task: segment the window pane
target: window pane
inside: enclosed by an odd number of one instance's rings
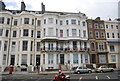
[[[21,62],[22,60],[21,64],[25,64],[26,66],[27,62],[27,54],[22,54],[22,58]]]
[[[37,26],[40,26],[41,25],[41,21],[39,20],[37,20]]]
[[[4,24],[4,17],[0,17],[0,24]]]
[[[116,51],[115,50],[114,46],[110,46],[110,51],[112,52]]]
[[[116,62],[116,55],[111,55],[111,62]]]
[[[37,31],[37,38],[41,38],[40,37],[41,32],[39,31]]]
[[[0,36],[4,35],[3,34],[3,29],[0,29]]]
[[[60,25],[63,25],[63,21],[60,21]]]
[[[8,41],[5,41],[4,44],[4,51],[7,51]]]
[[[31,37],[33,37],[34,32],[35,31],[31,30]]]
[[[10,22],[10,18],[7,18],[7,23],[9,26]]]
[[[29,24],[29,18],[24,18],[24,24]]]
[[[12,46],[11,51],[15,51],[16,46],[16,42],[12,42]]]
[[[83,37],[86,37],[86,30],[83,30]]]
[[[78,64],[78,54],[73,54],[73,62],[74,64]]]
[[[85,26],[85,22],[83,22],[83,26]]]
[[[53,23],[53,18],[48,18],[48,22],[51,23]]]
[[[70,24],[69,23],[68,19],[67,21],[66,19],[66,25]]]
[[[32,25],[34,25],[34,19],[32,19]]]
[[[49,36],[53,36],[54,33],[53,28],[48,28],[48,34]]]
[[[13,31],[13,37],[16,37],[17,32],[15,31]]]
[[[106,63],[106,59],[105,55],[100,55],[99,58],[100,59],[100,63]]]
[[[95,34],[96,38],[99,38],[99,32],[96,32]]]
[[[48,64],[53,64],[53,54],[48,54]]]
[[[40,42],[37,42],[37,51],[40,51]]]
[[[89,55],[85,54],[85,63],[88,63],[88,56]]]
[[[6,36],[7,38],[9,34],[9,30],[6,30]]]
[[[29,30],[27,29],[23,29],[23,36],[28,36],[29,34]]]
[[[72,19],[71,22],[71,24],[76,24],[76,20],[74,19]]]
[[[28,45],[28,41],[23,41],[23,49],[21,50],[26,51],[27,51]]]
[[[3,58],[3,63],[1,64],[5,65],[6,63],[6,55],[4,53]]]
[[[14,25],[17,26],[18,20],[16,19],[14,19]]]
[[[63,30],[60,30],[60,37],[63,37]]]
[[[72,36],[77,36],[76,33],[77,33],[76,29],[72,29]]]

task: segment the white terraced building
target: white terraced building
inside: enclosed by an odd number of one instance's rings
[[[53,69],[51,70],[58,69],[69,70],[73,67],[78,66],[85,66],[90,63],[89,60],[89,55],[88,51],[89,47],[88,39],[87,26],[86,20],[87,18],[85,14],[79,12],[79,13],[56,12],[46,11],[45,10],[45,4],[44,6],[42,2],[42,11],[31,11],[25,10],[25,6],[24,2],[21,2],[21,10],[9,10],[5,9],[5,5],[4,2],[0,1],[0,5],[4,6],[0,10],[0,58],[1,56],[0,62],[0,66],[2,69],[2,71],[5,71],[9,65],[13,65],[15,71],[34,71],[36,66],[39,66],[41,71]]]

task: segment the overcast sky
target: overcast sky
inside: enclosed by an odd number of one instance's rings
[[[81,11],[79,12],[85,13],[88,17],[89,18],[95,19],[95,18],[99,16],[100,17],[105,20],[108,20],[106,19],[111,18],[113,20],[118,17],[118,3],[120,0],[23,0],[24,1],[26,5],[26,9],[28,10],[32,10],[41,11],[41,3],[43,2],[45,6],[46,11],[55,11],[70,12],[76,12],[74,13]],[[21,2],[22,0],[3,0],[1,1],[5,2],[6,6],[6,9],[15,9],[20,10]]]

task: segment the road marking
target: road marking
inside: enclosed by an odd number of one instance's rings
[[[107,77],[108,79],[112,79],[108,76]]]
[[[96,76],[96,79],[98,79],[98,76]]]
[[[82,77],[80,77],[79,81],[83,80],[82,79]]]

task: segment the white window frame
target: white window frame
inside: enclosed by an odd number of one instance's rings
[[[110,54],[111,62],[116,62],[116,55],[111,55]],[[115,57],[112,57],[113,56]]]
[[[99,55],[99,62],[102,63],[106,63],[106,56],[104,55]]]
[[[78,54],[73,54],[73,64],[78,64],[79,63],[78,60]]]
[[[48,54],[48,64],[53,64],[53,54]]]

